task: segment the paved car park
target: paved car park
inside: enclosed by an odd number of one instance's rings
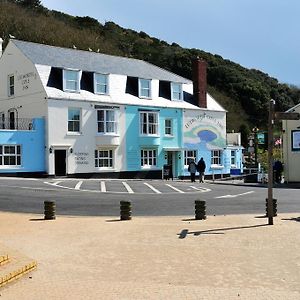
[[[151,180],[112,180],[78,179],[55,179],[51,180],[45,181],[46,184],[65,189],[79,190],[84,191],[95,192],[124,194],[174,194],[197,193],[206,193],[211,191],[207,184],[193,183],[186,181],[173,181]]]

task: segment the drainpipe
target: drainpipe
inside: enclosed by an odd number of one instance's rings
[[[0,36],[0,59],[1,57],[3,52],[2,43],[3,45],[3,40]]]

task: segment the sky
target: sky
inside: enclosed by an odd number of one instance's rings
[[[41,0],[42,4],[49,9],[59,11],[76,16],[91,16],[103,24],[107,21],[111,21],[125,28],[146,32],[149,35],[170,43],[174,42],[185,48],[197,48],[213,54],[217,54],[247,68],[257,69],[277,79],[282,83],[292,84],[300,87],[300,0],[294,0],[165,0]]]

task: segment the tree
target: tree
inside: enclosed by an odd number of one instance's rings
[[[28,8],[38,8],[42,7],[41,1],[39,0],[16,0],[16,3]]]

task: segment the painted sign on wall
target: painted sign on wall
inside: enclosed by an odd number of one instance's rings
[[[226,114],[222,112],[216,112],[206,111],[208,112],[188,110],[184,112],[184,147],[198,149],[202,151],[216,149],[224,149],[226,146]]]

